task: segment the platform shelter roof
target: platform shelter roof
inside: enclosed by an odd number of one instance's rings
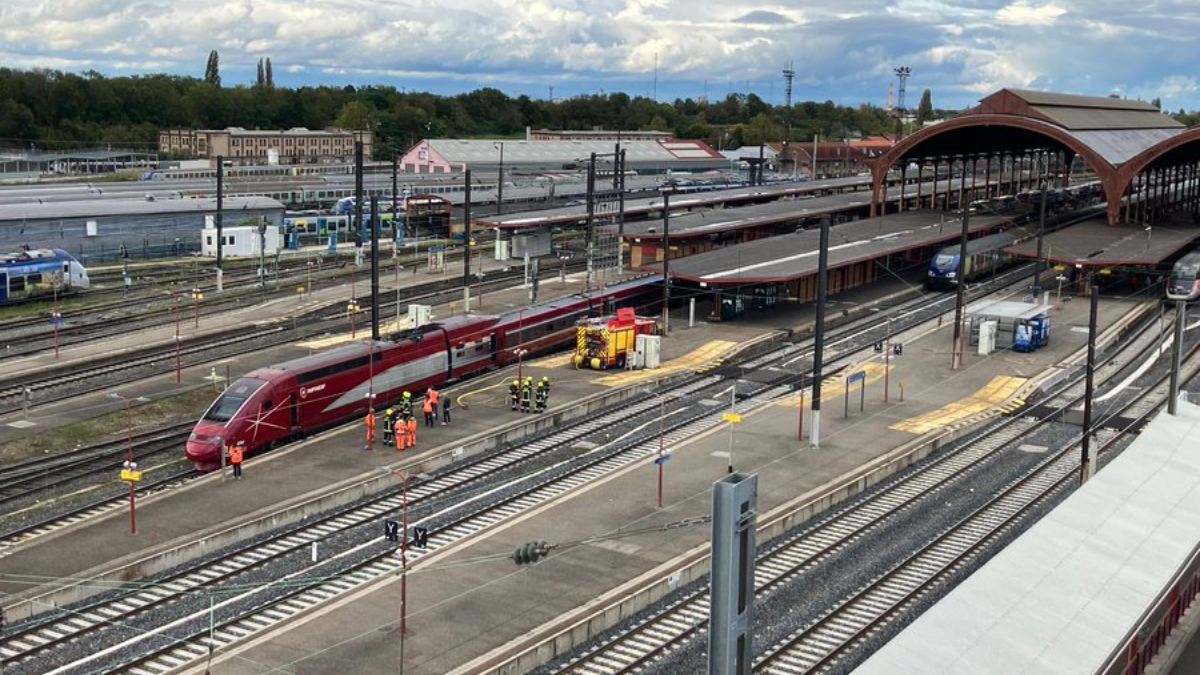
[[[1175,147],[1178,139],[1189,134],[1184,125],[1146,102],[1015,89],[1003,89],[981,100],[980,105],[967,110],[952,120],[923,129],[904,139],[881,157],[872,170],[876,191],[887,171],[893,166],[956,158],[987,157],[1049,150],[1083,158],[1104,186],[1109,207],[1109,223],[1117,222],[1120,199],[1133,177],[1121,170],[1127,163],[1139,169]],[[1200,142],[1200,135],[1191,144]]]
[[[139,215],[168,214],[215,213],[217,200],[213,198],[198,198],[149,200],[132,199],[64,201],[58,202],[7,204],[0,205],[0,222],[69,218],[134,216]],[[284,204],[267,197],[251,196],[247,197],[225,197],[222,211],[228,219],[236,219],[240,211],[284,211]]]
[[[1091,674],[1118,671],[1108,668],[1137,636],[1142,617],[1195,555],[1200,537],[1200,453],[1195,452],[1195,439],[1200,432],[1200,407],[1181,401],[1178,415],[1159,414],[1125,450],[1063,502],[903,630],[854,671],[855,675],[891,675],[897,673],[998,675],[1018,673]]]
[[[819,228],[811,228],[791,234],[757,240],[670,261],[670,277],[710,287],[731,286],[764,283],[783,283],[814,275],[818,272]],[[887,215],[877,218],[849,222],[830,227],[829,268],[833,269],[880,258],[906,250],[957,241],[961,232],[961,221],[939,212],[920,210]],[[973,215],[968,224],[972,232],[998,228],[1011,222],[1019,214],[1008,215]]]

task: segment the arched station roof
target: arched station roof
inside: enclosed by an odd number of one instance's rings
[[[876,195],[889,169],[895,165],[941,158],[984,156],[1042,150],[1058,151],[1069,157],[1082,156],[1097,174],[1106,192],[1110,222],[1116,222],[1119,198],[1139,171],[1158,162],[1171,161],[1200,154],[1200,132],[1186,130],[1183,124],[1164,114],[1149,103],[1104,97],[1093,97],[1010,89],[1004,89],[982,99],[980,105],[964,112],[952,120],[923,129],[899,142],[884,154],[874,166],[873,175]]]

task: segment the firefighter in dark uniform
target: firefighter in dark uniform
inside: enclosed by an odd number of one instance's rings
[[[531,377],[527,377],[521,384],[521,411],[527,413],[531,411],[532,398],[533,394],[533,383]]]
[[[541,413],[546,410],[548,399],[548,389],[546,386],[544,381],[538,381],[535,392],[535,400],[536,412]]]
[[[399,416],[402,423],[407,423],[408,420],[412,418],[412,400],[411,393],[405,390],[399,403]]]
[[[511,410],[516,411],[518,408],[520,400],[521,388],[521,384],[518,380],[514,379],[509,386],[510,404]]]
[[[385,415],[383,433],[383,442],[385,446],[391,446],[393,442],[396,418],[394,408],[387,408]]]

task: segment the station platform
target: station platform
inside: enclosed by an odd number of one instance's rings
[[[735,429],[732,446],[725,426],[674,449],[665,470],[665,508],[655,508],[656,467],[648,460],[516,521],[487,532],[410,569],[405,667],[409,673],[478,672],[492,649],[540,634],[604,593],[619,594],[622,584],[707,541],[707,526],[600,541],[564,550],[530,568],[518,569],[504,557],[525,540],[566,542],[707,515],[711,483],[725,475],[728,461],[739,471],[759,474],[761,513],[837,481],[920,436],[921,431],[897,427],[919,416],[938,429],[964,424],[995,411],[981,410],[965,416],[945,408],[973,396],[1001,405],[999,390],[984,394],[996,378],[1034,378],[1067,357],[1079,354],[1086,343],[1087,303],[1078,302],[1054,312],[1055,336],[1047,347],[1029,354],[998,353],[986,358],[968,354],[964,369],[950,371],[951,321],[925,334],[895,337],[904,342],[902,357],[868,359],[856,367],[867,372],[866,410],[857,411],[858,391],[853,392],[849,415],[844,418],[840,380],[825,388],[820,450],[810,449],[810,401],[802,409],[797,398],[762,407]],[[158,551],[175,550],[333,487],[381,473],[379,467],[418,467],[426,456],[450,453],[468,440],[521,425],[527,416],[507,410],[504,387],[516,370],[511,368],[444,390],[462,402],[450,426],[419,430],[418,451],[364,450],[357,424],[249,460],[243,481],[223,481],[215,474],[175,491],[138,501],[139,536],[129,536],[124,509],[15,549],[5,558],[0,590],[7,606],[32,593],[32,580],[71,579]],[[362,674],[398,672],[398,583],[386,581],[290,623],[286,632],[274,633],[214,656],[213,673],[327,673],[353,663]],[[686,328],[686,316],[674,311],[671,335],[663,340],[664,367],[702,368],[723,353],[715,342],[741,343],[781,329],[808,330],[814,317],[811,303],[801,303],[731,322]],[[576,371],[560,357],[547,357],[522,364],[529,375],[552,377],[551,414],[604,392],[637,386],[660,375]],[[835,310],[872,312],[871,298],[914,292],[909,285],[896,280],[878,287],[857,289],[835,296]],[[1129,301],[1102,302],[1098,324],[1104,331],[1135,305]],[[485,297],[484,310],[521,302],[519,291]],[[805,440],[796,439],[801,409],[805,416]],[[885,369],[892,389],[884,404],[882,386]],[[491,556],[487,564],[470,563]]]
[[[607,539],[558,551],[533,567],[517,568],[504,557],[525,541],[571,542],[672,523],[709,513],[711,484],[725,475],[731,448],[735,470],[759,475],[759,514],[835,483],[920,436],[918,432],[897,427],[913,417],[942,414],[941,426],[966,425],[969,419],[944,408],[984,391],[996,377],[1033,378],[1086,347],[1086,335],[1071,329],[1088,325],[1086,303],[1070,303],[1054,315],[1058,326],[1055,340],[1042,350],[1028,354],[998,353],[988,358],[968,354],[964,369],[950,371],[951,323],[920,336],[907,337],[902,356],[889,360],[892,389],[888,404],[882,402],[882,364],[874,358],[861,365],[869,370],[866,411],[858,412],[858,391],[852,391],[849,417],[843,417],[843,386],[833,382],[824,390],[821,449],[811,450],[809,401],[805,405],[805,439],[798,441],[799,399],[785,400],[747,415],[731,439],[724,425],[683,446],[669,448],[673,458],[665,466],[665,508],[656,509],[657,468],[650,458],[588,489],[477,538],[464,547],[414,566],[409,573],[405,672],[426,675],[496,672],[493,650],[515,650],[570,623],[579,608],[626,597],[625,581],[652,574],[655,568],[708,542],[707,525]],[[263,638],[218,657],[220,672],[241,675],[273,672],[322,673],[351,662],[360,673],[395,673],[399,657],[398,582],[387,582],[289,624],[289,631]],[[813,318],[805,305],[737,323],[775,328],[784,318],[800,330]],[[1134,306],[1131,302],[1102,303],[1098,325],[1107,328]],[[981,394],[997,405],[1002,402],[999,394]],[[485,564],[462,564],[492,558]]]

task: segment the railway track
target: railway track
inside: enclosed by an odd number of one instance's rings
[[[755,562],[755,602],[766,600],[780,588],[808,574],[853,545],[858,545],[915,503],[976,472],[985,470],[996,453],[1035,437],[1039,430],[1051,425],[1057,414],[1048,410],[1039,418],[1016,417],[1000,419],[955,445],[945,454],[928,459],[924,466],[892,480],[834,514],[777,539]],[[553,666],[542,669],[538,673],[571,673],[591,675],[670,671],[668,657],[696,639],[707,626],[709,598],[706,583],[675,595],[665,606],[649,612],[607,640]],[[871,601],[861,604],[845,603],[845,611],[821,620],[823,629],[814,626],[809,639],[794,642],[793,647],[777,650],[791,657],[761,657],[757,665],[777,660],[780,665],[761,672],[797,674],[817,671],[833,662],[813,656],[830,644],[843,644],[834,634],[870,614]],[[1135,368],[1139,358],[1129,358],[1126,351],[1143,356],[1152,351],[1158,338],[1151,325],[1144,325],[1135,338],[1124,343],[1127,348],[1109,356],[1101,366],[1110,369],[1110,379],[1116,380],[1123,369]],[[896,581],[880,584],[881,594],[895,589],[903,580],[914,578],[910,569],[896,572]],[[1051,398],[1065,407],[1077,404],[1079,397],[1061,398],[1062,394]],[[1069,463],[1072,447],[1055,455]],[[1076,388],[1073,380],[1060,385],[1061,393]],[[1137,401],[1150,399],[1148,390],[1139,390]],[[1061,484],[1061,476],[1055,473],[1054,484]],[[1046,484],[1030,478],[1029,485]],[[941,552],[931,550],[932,560]],[[1121,433],[1103,432],[1117,438]],[[947,542],[957,538],[945,535]],[[894,621],[892,616],[879,621]]]
[[[0,381],[0,414],[30,409],[45,401],[60,401],[63,397],[76,395],[167,372],[174,368],[176,356],[175,344],[170,343],[151,346],[125,354],[120,361],[104,358],[43,369],[36,375],[26,374]],[[290,321],[243,326],[180,341],[180,358],[187,367],[333,331],[345,330],[349,323],[344,317],[345,307],[342,302],[334,302],[295,314]],[[461,286],[457,280],[449,280],[403,290],[398,305],[420,300],[434,304],[461,297]],[[492,273],[486,282],[475,287],[480,292],[506,286],[523,274],[520,270]],[[381,308],[389,312],[396,302],[391,293]]]
[[[264,288],[259,286],[256,269],[226,274],[225,290],[219,295],[206,275],[202,281],[184,281],[174,288],[157,280],[151,292],[133,291],[126,298],[120,289],[94,289],[81,296],[71,296],[70,305],[59,308],[62,321],[55,338],[53,327],[47,320],[49,305],[35,316],[11,318],[0,323],[0,342],[6,343],[3,358],[39,353],[54,348],[55,340],[61,346],[86,343],[103,337],[126,334],[130,331],[168,325],[177,319],[177,312],[187,321],[195,311],[209,313],[244,307],[247,303],[295,296],[293,282],[307,287],[309,280],[323,285],[344,282],[346,278],[357,274],[370,275],[368,270],[359,271],[349,270],[349,261],[335,259],[310,275],[304,261],[293,261]],[[197,287],[208,297],[199,303],[192,302],[190,292]],[[122,295],[117,301],[92,302],[98,295]],[[410,258],[399,263],[410,269],[421,264],[420,258]],[[182,298],[178,303],[174,298],[176,293]],[[381,261],[386,267],[390,261]]]
[[[399,566],[394,549],[382,541],[378,519],[399,509],[399,495],[395,492],[275,536],[268,541],[166,577],[146,580],[139,588],[30,622],[0,644],[0,653],[17,673],[123,669],[128,672],[162,672],[205,656],[210,645],[216,648],[261,631],[317,603],[396,572]],[[660,399],[649,393],[579,423],[486,455],[465,461],[418,482],[408,489],[410,522],[429,526],[430,552],[440,550],[492,524],[498,523],[658,451]],[[742,398],[733,411],[745,411],[789,395],[800,377],[796,368],[784,366],[804,357],[803,349],[791,343],[739,365],[779,374],[766,383],[718,374],[693,377],[670,393],[671,411],[662,417],[673,442],[680,442],[720,423],[719,406],[732,386]],[[851,361],[860,350],[869,349],[885,323],[875,316],[831,334],[830,341],[843,347],[831,360]],[[937,302],[915,299],[893,320],[897,331],[920,328],[951,306],[946,297]],[[312,540],[344,539],[342,549],[315,566],[307,562],[307,549]],[[95,645],[87,654],[71,653],[70,644]],[[273,572],[270,582],[252,583],[268,567]],[[185,613],[166,616],[158,612],[171,607]],[[410,558],[418,562],[423,553],[410,551]],[[106,635],[100,647],[93,633]],[[219,589],[230,583],[238,592]]]

